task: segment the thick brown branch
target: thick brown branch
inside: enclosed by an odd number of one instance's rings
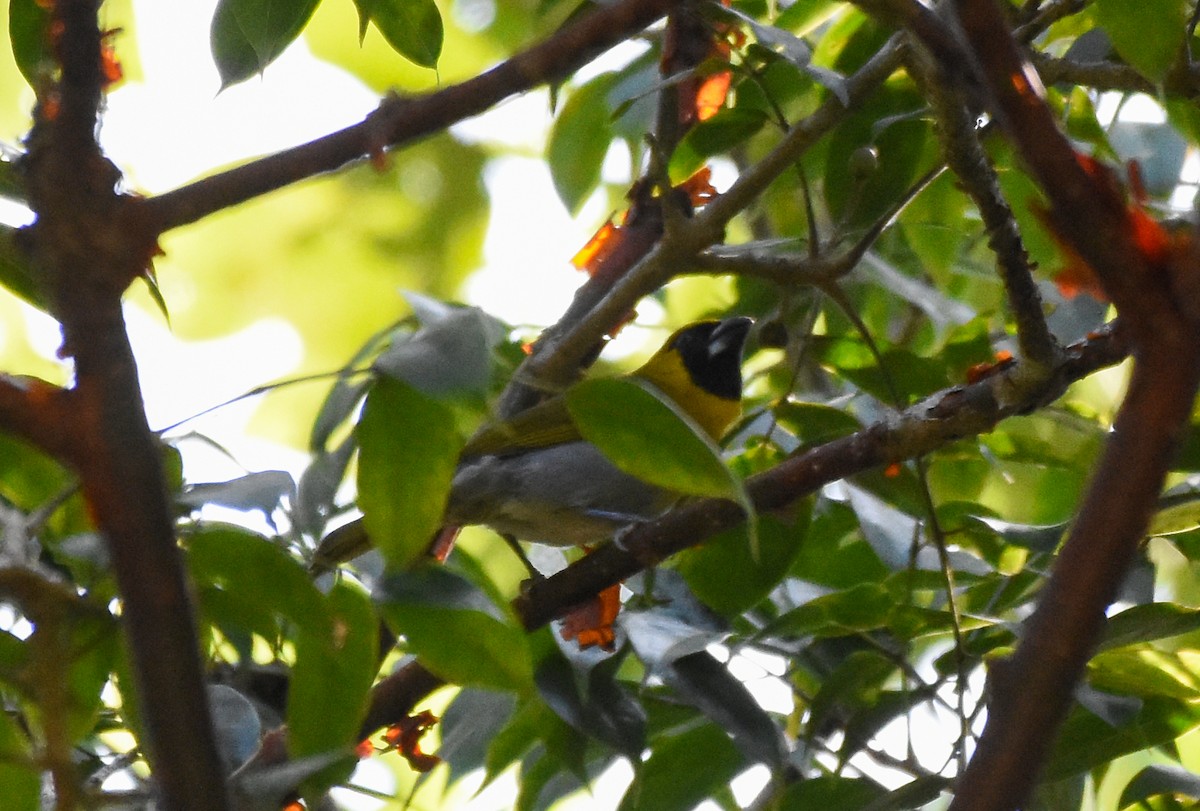
[[[1134,344],[1136,360],[1130,388],[1097,471],[1043,595],[1012,660],[996,667],[987,727],[958,788],[952,811],[1001,811],[1020,807],[1032,792],[1054,737],[1071,704],[1074,686],[1082,676],[1109,605],[1142,537],[1200,385],[1200,270],[1193,232],[1169,239],[1144,214],[1129,207],[1111,175],[1078,159],[1043,100],[1036,74],[1023,60],[993,0],[958,0],[960,18],[994,97],[996,112],[1049,200],[1057,232],[1094,270],[1121,313]]]
[[[661,17],[676,0],[624,0],[617,4],[603,7],[541,43],[474,78],[434,93],[415,97],[388,97],[365,121],[313,141],[251,162],[145,201],[142,214],[156,234],[183,225],[306,178],[337,169],[346,164],[441,131],[459,121],[482,112],[506,98],[563,77]]]
[[[1174,308],[1167,286],[1146,283],[1150,271],[1133,238],[1126,204],[1115,184],[1088,172],[1059,128],[1055,116],[1044,101],[1040,78],[1021,54],[997,5],[991,0],[959,0],[959,16],[993,97],[994,111],[1049,200],[1056,229],[1097,274],[1109,296],[1124,316],[1134,340],[1154,340],[1156,332],[1180,326],[1176,323],[1160,324],[1156,314]]]
[[[1027,623],[1014,657],[997,665],[992,674],[987,726],[951,807],[955,811],[1002,811],[1018,808],[1032,792],[1058,728],[1071,704],[1075,685],[1082,675],[1104,624],[1105,614],[1143,537],[1167,470],[1189,417],[1200,374],[1200,361],[1194,348],[1180,347],[1181,353],[1156,350],[1135,363],[1133,378],[1096,474],[1035,611]]]
[[[116,194],[117,171],[102,155],[94,136],[102,96],[101,47],[96,0],[60,0],[53,4],[57,54],[62,67],[62,81],[42,96],[25,163],[30,205],[38,217],[27,233],[32,257],[64,333],[64,353],[74,359],[75,384],[68,395],[55,395],[63,440],[45,436],[45,427],[26,419],[26,434],[76,467],[93,517],[107,541],[122,602],[122,623],[130,644],[149,757],[164,808],[217,811],[227,807],[221,768],[209,719],[197,640],[158,448],[146,422],[135,362],[125,329],[120,298],[129,281],[143,272],[146,249],[142,239],[123,228],[128,201]],[[15,392],[7,386],[1,390],[10,402]],[[16,408],[10,412],[15,423],[22,415]]]

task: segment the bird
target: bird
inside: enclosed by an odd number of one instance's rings
[[[607,539],[626,526],[655,518],[679,501],[681,494],[643,481],[619,469],[595,445],[583,439],[569,412],[566,394],[554,395],[509,419],[485,425],[465,446],[452,481],[445,514],[446,525],[487,525],[503,537],[559,546],[590,546]],[[657,389],[714,441],[720,440],[742,414],[742,353],[753,320],[741,316],[693,322],[675,331],[652,357],[627,377]],[[322,570],[365,550],[363,529],[347,526],[327,535],[314,556],[313,569]]]

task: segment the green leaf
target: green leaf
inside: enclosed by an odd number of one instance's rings
[[[1167,536],[1190,531],[1200,527],[1200,477],[1189,477],[1187,481],[1171,488],[1160,498],[1157,511],[1152,518],[1146,534],[1152,536]]]
[[[761,602],[789,571],[800,552],[811,515],[811,499],[805,499],[788,522],[771,514],[760,516],[758,524],[759,553],[756,560],[751,554],[746,528],[742,526],[719,534],[698,547],[686,551],[679,556],[677,566],[698,598],[712,609],[727,616],[735,616]]]
[[[773,412],[780,425],[786,428],[799,439],[802,447],[813,447],[856,432],[862,428],[862,424],[852,415],[840,409],[826,405],[788,400],[778,405]]]
[[[463,577],[440,566],[431,564],[388,576],[381,585],[378,596],[384,615],[406,639],[408,646],[430,670],[448,681],[458,684],[522,691],[532,688],[533,670],[527,635],[483,592]]]
[[[41,82],[56,66],[49,48],[49,27],[52,15],[47,7],[35,0],[10,0],[9,11],[9,29],[13,55],[21,74],[30,85],[36,88]]]
[[[780,13],[775,22],[776,26],[803,36],[808,34],[832,18],[843,6],[836,0],[798,0]]]
[[[1096,7],[1097,18],[1108,34],[1114,48],[1123,59],[1145,76],[1155,82],[1161,81],[1178,55],[1185,36],[1189,9],[1184,0],[1097,0]]]
[[[983,526],[995,533],[1007,544],[1041,552],[1051,552],[1056,549],[1068,525],[1066,523],[1047,525],[1035,525],[1019,524],[985,516],[967,515],[966,520]]]
[[[644,762],[624,796],[619,807],[620,811],[687,811],[706,799],[731,780],[744,766],[744,760],[727,735],[718,726],[706,724],[689,731],[661,740],[652,750],[650,757]]]
[[[1104,651],[1130,645],[1150,642],[1192,632],[1200,628],[1200,610],[1189,609],[1172,603],[1152,603],[1134,606],[1109,617],[1106,622],[1103,638],[1098,649]]]
[[[16,229],[6,226],[0,226],[0,284],[28,303],[44,312],[51,312],[51,304],[37,281],[36,272],[29,260],[27,253],[18,246],[15,239]]]
[[[0,715],[0,790],[4,798],[5,808],[11,811],[37,811],[40,806],[40,791],[41,777],[30,750],[27,734],[18,724],[14,714],[6,712]]]
[[[1107,763],[1123,755],[1167,743],[1200,726],[1200,711],[1188,702],[1162,697],[1148,697],[1136,717],[1120,727],[1114,727],[1090,712],[1077,706],[1072,711],[1061,731],[1047,766],[1043,779],[1048,782],[1084,772]]]
[[[369,537],[393,569],[405,569],[423,556],[441,523],[451,482],[463,442],[450,407],[423,394],[408,384],[388,378],[380,378],[368,394],[357,431],[360,449],[357,477],[358,501]]]
[[[382,352],[372,365],[374,369],[390,377],[405,381],[423,393],[436,397],[486,391],[492,377],[494,351],[508,330],[503,324],[476,307],[453,306],[410,290],[406,296],[422,326],[416,332],[396,340]]]
[[[644,481],[682,494],[743,500],[741,485],[722,461],[720,448],[677,406],[641,382],[619,378],[592,378],[574,385],[565,393],[567,406],[583,438],[593,443],[620,469]]]
[[[1200,681],[1177,656],[1142,645],[1128,646],[1098,654],[1088,664],[1088,683],[1099,691],[1133,697],[1160,696],[1189,700],[1200,696]]]
[[[440,12],[434,0],[354,0],[359,12],[360,28],[360,41],[365,32],[367,21],[372,22],[395,51],[421,67],[436,68],[443,47],[444,27]]]
[[[219,0],[212,22],[210,36],[211,49],[221,80],[223,89],[260,73],[283,52],[302,31],[319,4],[319,0]]]
[[[855,811],[866,807],[884,793],[880,786],[873,781],[861,778],[851,778],[832,775],[819,775],[814,777],[796,782],[785,791],[778,807],[781,811],[808,811],[812,809],[838,809],[838,811]]]
[[[1182,767],[1157,764],[1145,766],[1128,784],[1122,792],[1118,807],[1123,809],[1129,806],[1144,808],[1148,806],[1142,804],[1154,797],[1165,794],[1182,795],[1195,799],[1200,799],[1200,776]]]
[[[612,115],[607,103],[609,91],[619,75],[606,72],[573,91],[556,118],[548,139],[546,157],[557,193],[564,205],[573,215],[599,183],[601,166],[613,137]]]
[[[843,591],[816,598],[782,615],[763,632],[768,635],[807,636],[838,636],[877,629],[884,625],[893,608],[892,598],[887,589],[877,584],[865,583]]]
[[[487,786],[502,772],[524,755],[540,739],[545,737],[544,728],[563,723],[542,700],[534,698],[521,703],[503,728],[490,739],[485,757],[486,771],[483,785]]]
[[[329,622],[323,597],[311,580],[300,562],[275,543],[248,530],[230,525],[210,525],[203,530],[189,537],[186,544],[188,565],[192,581],[202,588],[213,587],[236,598],[243,608],[262,614],[282,616],[302,630],[320,634],[329,632]]]
[[[768,119],[761,109],[726,108],[689,130],[671,157],[669,169],[671,177],[677,180],[686,179],[701,167],[709,157],[727,152],[743,143],[762,129]]]
[[[953,384],[943,360],[924,358],[904,349],[880,347],[883,366],[882,370],[868,345],[859,339],[815,336],[810,339],[810,346],[822,363],[832,368],[855,385],[885,402],[893,403],[899,398],[901,406]]]
[[[329,621],[328,633],[308,631],[299,634],[296,643],[296,661],[289,688],[287,712],[289,753],[300,757],[355,745],[359,726],[367,705],[368,692],[378,668],[378,624],[370,599],[361,588],[339,578],[326,598]]]

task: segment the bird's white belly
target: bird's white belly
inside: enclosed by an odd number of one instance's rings
[[[676,500],[675,494],[647,484],[617,469],[593,445],[580,440],[509,457],[483,456],[460,464],[453,481],[447,513],[448,522],[463,524],[485,524],[499,532],[524,540],[560,545],[585,545],[605,540],[625,524],[656,517]]]

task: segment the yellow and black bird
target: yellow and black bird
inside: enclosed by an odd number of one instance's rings
[[[617,468],[597,447],[582,438],[568,411],[565,396],[559,395],[534,406],[510,420],[489,425],[466,445],[454,476],[446,512],[448,525],[487,525],[506,537],[557,545],[588,545],[604,540],[625,525],[654,518],[673,505],[681,495],[647,483]],[[719,440],[741,415],[742,378],[741,369],[742,352],[752,321],[744,316],[695,322],[677,330],[645,364],[629,376],[654,386],[714,440]],[[313,567],[321,569],[366,550],[348,542],[351,532],[344,527],[329,536],[318,551]]]

